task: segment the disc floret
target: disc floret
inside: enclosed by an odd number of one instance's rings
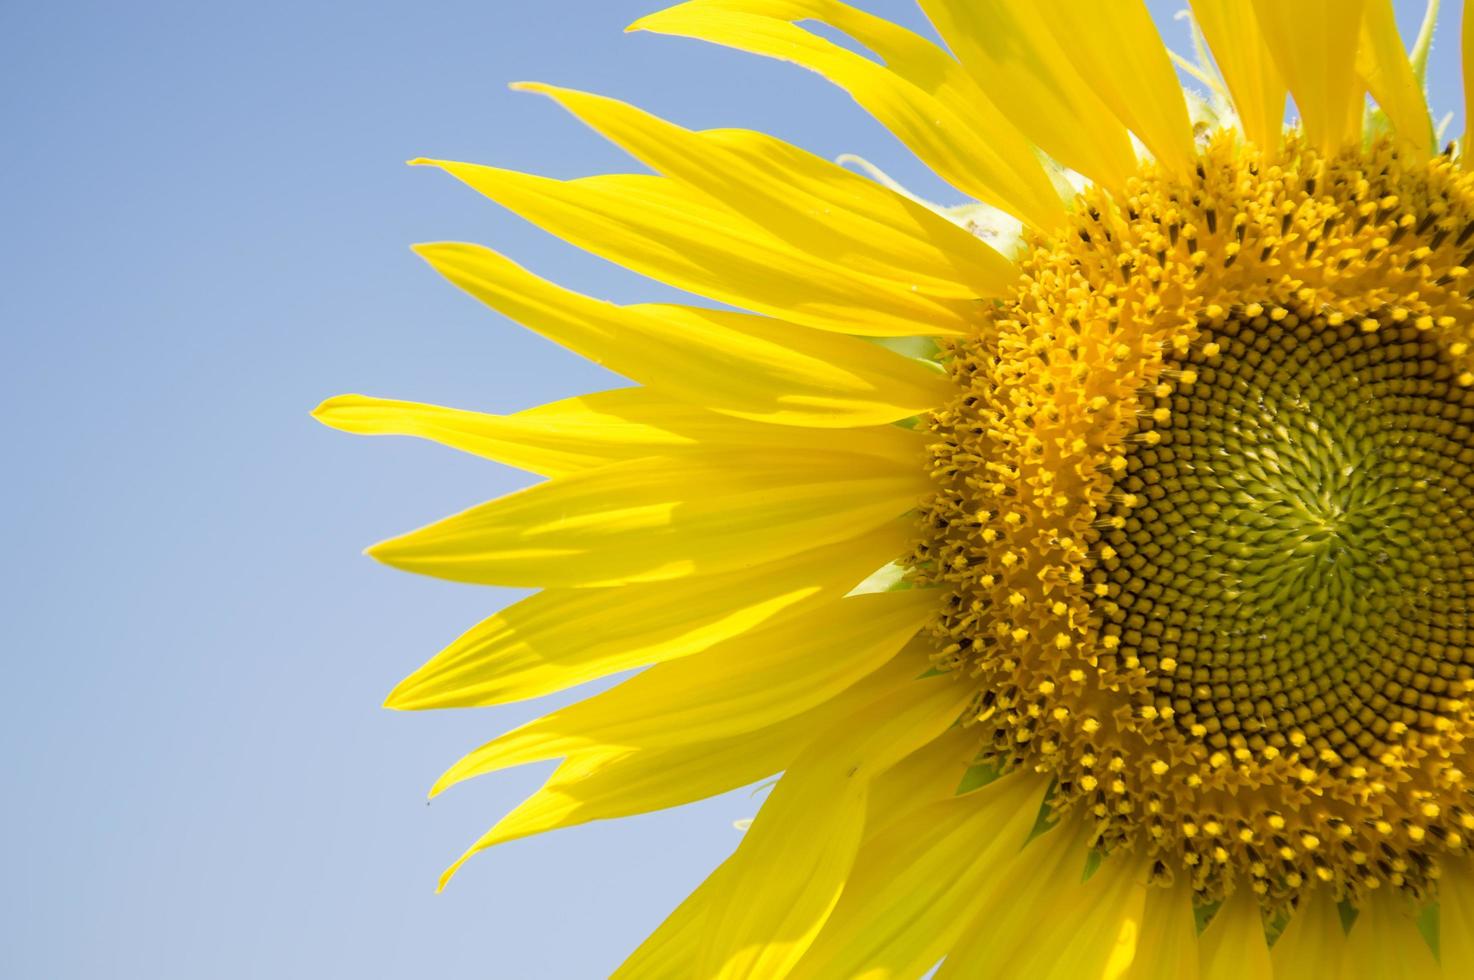
[[[1271,906],[1317,882],[1353,899],[1374,887],[1426,890],[1442,855],[1465,850],[1474,825],[1464,736],[1474,730],[1474,653],[1468,627],[1474,564],[1474,386],[1468,268],[1474,260],[1474,182],[1445,158],[1411,164],[1388,142],[1326,160],[1298,143],[1268,155],[1224,135],[1206,146],[1187,180],[1148,168],[1119,199],[1087,190],[1066,229],[1030,241],[1018,290],[944,353],[959,394],[929,419],[935,481],[913,565],[947,594],[936,628],[939,666],[965,674],[978,690],[969,715],[993,760],[1054,775],[1056,809],[1076,809],[1094,821],[1101,846],[1149,852],[1163,877],[1186,874],[1205,901],[1220,898],[1245,876]]]

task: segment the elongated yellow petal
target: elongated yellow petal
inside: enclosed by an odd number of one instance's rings
[[[417,251],[441,274],[491,307],[575,352],[635,380],[702,407],[748,419],[785,424],[831,427],[881,424],[909,417],[945,398],[948,385],[941,372],[860,339],[798,328],[793,324],[735,312],[655,304],[621,307],[567,291],[530,273],[491,250],[472,245],[449,243],[418,246]]]
[[[1350,98],[1345,103],[1347,114],[1343,130],[1347,134],[1344,145],[1354,145],[1360,141],[1367,107],[1367,88],[1359,76],[1353,81],[1353,91]]]
[[[1145,866],[1127,856],[1104,859],[1096,874],[1081,890],[1085,904],[1078,915],[1077,927],[1061,937],[1063,943],[1057,957],[1051,957],[1047,950],[1040,948],[1041,972],[1034,974],[1052,980],[1071,980],[1076,977],[1098,977],[1102,980],[1119,980],[1126,976],[1138,956],[1153,956],[1159,951],[1142,947],[1140,941],[1148,892]]]
[[[1146,868],[1128,855],[1105,859],[1090,880],[1082,882],[1090,830],[1083,820],[1069,820],[1066,824],[1034,840],[994,875],[979,913],[966,926],[962,937],[937,973],[937,980],[991,975],[1049,980],[1119,980],[1135,957],[1146,895]]]
[[[1280,0],[1253,0],[1255,15],[1279,73],[1293,94],[1309,143],[1328,155],[1360,139],[1362,88],[1355,71],[1358,44],[1361,34],[1363,0],[1297,0],[1291,4]]]
[[[1001,778],[973,793],[927,804],[865,841],[836,908],[790,976],[849,980],[920,976],[948,951],[974,918],[993,886],[992,876],[1018,853],[1034,824],[1048,780],[1030,773],[1016,773]]]
[[[1190,173],[1195,157],[1192,130],[1181,85],[1150,14],[1142,0],[1122,0],[1112,3],[1081,3],[1076,0],[1035,0],[1037,15],[1050,29],[1075,66],[1121,121],[1137,135],[1161,164],[1181,174]]]
[[[848,597],[821,605],[772,625],[736,636],[695,655],[655,666],[611,690],[523,725],[468,754],[441,777],[431,795],[468,778],[510,766],[562,756],[581,749],[659,747],[735,736],[784,721],[823,703],[889,661],[934,611],[937,596],[922,589]]]
[[[1433,128],[1425,98],[1399,34],[1392,0],[1364,0],[1365,5],[1356,62],[1357,73],[1392,124],[1398,142],[1404,151],[1418,159],[1427,158],[1435,152]]]
[[[689,980],[692,974],[692,965],[699,952],[713,898],[720,890],[736,858],[731,856],[701,883],[641,944],[611,976],[611,980]]]
[[[1346,938],[1335,899],[1328,889],[1322,888],[1314,891],[1302,901],[1273,947],[1271,956],[1275,976],[1281,980],[1288,978],[1339,977],[1346,946]]]
[[[1192,903],[1192,889],[1186,881],[1179,880],[1170,886],[1148,888],[1144,906],[1141,933],[1136,946],[1136,954],[1124,976],[1126,980],[1198,980],[1198,939]]]
[[[1247,883],[1242,883],[1217,911],[1200,938],[1200,980],[1273,980],[1274,974],[1257,900]]]
[[[401,435],[419,437],[545,476],[557,476],[638,458],[675,454],[684,449],[825,449],[841,444],[859,452],[880,453],[898,448],[894,428],[880,427],[848,430],[840,436],[825,428],[753,423],[710,411],[650,389],[636,387],[611,390],[559,401],[510,415],[498,415],[353,394],[329,398],[312,413],[319,422],[339,430],[366,435]]]
[[[528,421],[517,416],[494,415],[413,402],[347,394],[328,399],[315,409],[312,416],[329,427],[357,434],[414,436],[543,475],[558,475],[598,466],[627,456],[617,453],[632,441],[645,441],[655,456],[681,444],[679,438],[655,427],[623,425],[610,418],[608,443],[588,440],[588,429],[573,434],[554,426]]]
[[[979,86],[1021,132],[1059,162],[1112,189],[1120,189],[1137,166],[1126,128],[1093,88],[1094,82],[1078,71],[1071,52],[1059,44],[1030,0],[920,0],[920,5],[942,37]],[[1115,16],[1118,4],[1108,7],[1107,19]],[[1078,37],[1074,44],[1092,43]]]
[[[1277,148],[1281,144],[1286,100],[1286,85],[1262,36],[1253,6],[1244,0],[1190,0],[1190,7],[1226,83],[1243,130],[1248,139],[1266,150]]]
[[[873,673],[813,709],[764,728],[732,737],[654,748],[579,751],[562,763],[540,790],[517,807],[472,846],[442,876],[440,888],[471,856],[489,847],[518,838],[597,820],[616,818],[676,806],[747,785],[787,768],[808,742],[844,718],[916,679],[919,664],[918,651],[907,649]]]
[[[1465,0],[1461,10],[1461,60],[1465,115],[1465,130],[1462,143],[1461,164],[1466,169],[1474,167],[1474,142],[1471,142],[1471,134],[1474,134],[1474,111],[1469,110],[1474,104],[1474,17],[1471,17],[1468,0]]]
[[[1440,957],[1445,978],[1474,977],[1474,868],[1466,861],[1448,861],[1443,867],[1438,888]]]
[[[526,83],[517,87],[549,95],[591,127],[661,173],[689,184],[804,252],[831,257],[851,269],[935,296],[964,299],[1001,295],[1018,278],[1014,265],[979,239],[928,208],[859,175],[767,135],[742,129],[695,133],[612,99],[550,86]]]
[[[863,829],[866,795],[872,778],[952,726],[971,692],[946,676],[913,681],[905,689],[850,717],[817,738],[789,768],[756,817],[713,897],[701,956],[697,960],[694,975],[727,978],[782,976],[798,961],[834,907],[851,867]]]
[[[729,573],[607,589],[549,590],[524,599],[475,626],[396,687],[386,703],[390,708],[419,709],[491,705],[539,696],[615,672],[688,656],[825,600],[840,597],[876,569],[905,551],[913,530],[906,521],[894,521],[856,540],[802,552],[778,562],[741,567]]]
[[[640,946],[613,975],[612,980],[682,980],[691,976],[694,963],[699,954],[709,911],[715,898],[723,892],[725,879],[746,859],[734,855],[717,868]],[[900,705],[906,703],[907,695],[927,689],[910,687],[915,678],[907,674],[899,684],[893,681],[894,672],[904,671],[912,661],[907,659],[908,651],[903,651],[893,662],[849,690],[843,697],[865,685],[879,682],[883,691],[870,704]],[[919,658],[925,658],[924,646],[909,651]],[[850,734],[849,727],[840,727],[847,738]],[[884,776],[888,770],[878,774]]]
[[[823,76],[846,91],[942,177],[958,189],[1042,229],[1052,228],[1063,218],[1063,207],[1029,143],[955,62],[929,42],[908,31],[835,0],[694,0],[641,19],[628,28],[696,38],[801,65]],[[800,28],[797,22],[818,21],[851,36],[882,59],[882,65]]]
[[[1346,939],[1340,980],[1423,980],[1440,977],[1440,965],[1418,929],[1414,910],[1406,897],[1387,887],[1373,892],[1360,904],[1358,914]]]
[[[959,334],[967,324],[974,301],[927,296],[896,282],[862,274],[824,256],[805,252],[695,189],[664,177],[634,174],[613,174],[563,181],[468,163],[423,160],[415,162],[439,167],[510,210],[572,244],[642,274],[711,299],[811,327],[848,334],[891,336]]]
[[[878,457],[839,452],[778,450],[716,452],[632,461],[556,479],[495,500],[369,548],[370,555],[394,567],[458,581],[527,587],[583,587],[669,580],[695,574],[712,574],[783,558],[811,548],[856,538],[909,510],[926,490],[925,475],[915,456]]]
[[[975,729],[960,724],[905,758],[877,778],[870,790],[865,829],[866,839],[884,832],[892,822],[906,819],[915,810],[956,795],[963,779],[980,749]]]

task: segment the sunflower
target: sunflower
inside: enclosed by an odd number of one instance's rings
[[[561,759],[548,781],[465,853],[557,828],[674,806],[780,775],[737,849],[618,970],[621,977],[917,977],[1118,978],[1474,977],[1474,763],[1462,742],[1474,733],[1474,280],[1474,184],[1467,147],[1439,146],[1420,83],[1437,3],[1409,57],[1388,0],[1192,0],[1197,58],[1168,54],[1141,2],[920,0],[949,50],[836,0],[694,0],[639,20],[631,29],[698,38],[806,66],[843,88],[973,205],[948,210],[919,200],[868,166],[862,174],[750,130],[692,131],[600,96],[528,83],[656,172],[559,181],[480,165],[426,160],[558,237],[716,305],[613,305],[568,291],[475,244],[419,245],[428,264],[493,309],[636,383],[504,416],[351,395],[326,401],[316,416],[340,430],[422,436],[548,479],[369,549],[387,565],[455,581],[543,590],[476,625],[391,692],[394,709],[477,707],[535,697],[638,667],[632,679],[493,739],[454,764],[432,791],[515,764]],[[849,37],[865,54],[818,35],[814,23]]]

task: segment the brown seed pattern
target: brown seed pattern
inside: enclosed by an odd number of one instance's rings
[[[1267,157],[1223,134],[1204,147],[1195,173],[1186,181],[1148,168],[1119,199],[1087,191],[1065,230],[1030,241],[1016,293],[981,316],[976,333],[943,349],[958,396],[928,419],[937,492],[927,503],[912,564],[917,578],[944,590],[936,661],[977,687],[971,718],[989,759],[1054,775],[1052,805],[1093,819],[1101,847],[1150,852],[1163,878],[1185,874],[1206,901],[1219,898],[1246,877],[1267,906],[1281,906],[1317,880],[1353,900],[1376,887],[1428,890],[1442,854],[1465,851],[1474,826],[1465,736],[1474,732],[1474,645],[1468,610],[1474,583],[1474,313],[1467,270],[1474,255],[1474,181],[1444,159],[1406,163],[1387,142],[1326,161],[1296,144]]]

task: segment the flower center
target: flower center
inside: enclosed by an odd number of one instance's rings
[[[1468,626],[1474,567],[1474,378],[1467,268],[1474,260],[1474,181],[1443,158],[1409,163],[1386,141],[1328,161],[1297,145],[1267,156],[1222,135],[1204,149],[1191,178],[1147,168],[1118,198],[1086,191],[1068,228],[1031,240],[1015,294],[981,316],[976,332],[943,347],[958,396],[928,419],[936,493],[927,503],[912,566],[919,581],[941,587],[937,666],[966,675],[977,691],[970,718],[989,762],[1053,775],[1051,806],[1093,819],[1100,847],[1150,853],[1162,877],[1186,874],[1205,902],[1248,880],[1267,907],[1282,906],[1316,881],[1352,900],[1383,884],[1422,893],[1436,877],[1440,855],[1464,851],[1474,825],[1465,743],[1474,728],[1474,637]]]
[[[1458,385],[1440,345],[1413,324],[1343,319],[1334,324],[1311,311],[1263,310],[1257,306],[1200,327],[1200,345],[1167,367],[1197,382],[1171,394],[1143,396],[1141,426],[1109,498],[1102,540],[1113,554],[1099,561],[1089,581],[1106,587],[1100,603],[1101,635],[1118,638],[1118,656],[1133,657],[1154,677],[1154,704],[1211,748],[1230,751],[1234,735],[1251,751],[1296,751],[1344,776],[1351,766],[1397,748],[1404,730],[1433,734],[1441,717],[1439,699],[1459,695],[1474,666],[1464,663],[1474,560],[1474,390]]]

